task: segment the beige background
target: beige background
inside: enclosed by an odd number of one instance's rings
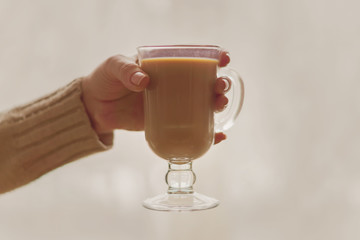
[[[265,240],[360,239],[360,96],[360,30],[359,1],[355,0],[144,0],[64,0],[60,1],[38,0],[0,0],[0,111],[29,101],[52,91],[77,77],[87,74],[106,58],[117,53],[134,54],[137,46],[147,44],[218,44],[231,51],[232,65],[243,75],[246,87],[246,96],[243,110],[234,127],[228,133],[228,140],[212,149],[194,164],[198,179],[196,189],[221,200],[221,205],[213,210],[190,213],[160,213],[143,209],[140,202],[145,198],[165,191],[164,175],[167,167],[166,162],[155,156],[147,146],[143,133],[117,131],[115,147],[110,151],[72,163],[54,171],[25,187],[0,196],[0,239],[8,240],[151,239],[188,239]]]

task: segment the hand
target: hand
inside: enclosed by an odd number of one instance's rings
[[[136,131],[144,130],[144,119],[143,96],[142,91],[146,88],[150,81],[149,77],[139,66],[136,62],[136,58],[133,58],[120,55],[117,55],[109,58],[96,68],[94,72],[82,79],[83,96],[82,97],[85,107],[90,119],[92,126],[99,136],[110,133],[115,129],[120,129]],[[215,111],[218,112],[223,110],[228,102],[225,93],[226,84],[224,79],[218,78],[215,84]],[[231,61],[227,52],[223,52],[219,62],[220,67],[226,66]],[[227,137],[222,133],[215,133],[215,144],[219,143]]]

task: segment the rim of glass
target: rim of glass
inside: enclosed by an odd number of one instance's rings
[[[221,49],[221,47],[217,45],[202,45],[190,44],[188,45],[184,44],[180,44],[178,45],[146,45],[137,47],[137,49],[148,48],[182,48],[204,48],[211,49],[209,48],[217,49]]]

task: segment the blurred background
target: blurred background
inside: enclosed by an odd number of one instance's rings
[[[230,65],[241,73],[246,87],[244,107],[234,127],[227,133],[229,139],[211,149],[207,154],[194,162],[194,170],[198,178],[195,187],[198,192],[220,199],[221,205],[213,210],[185,213],[168,213],[146,210],[141,205],[142,200],[167,190],[164,179],[167,163],[152,153],[145,141],[143,132],[116,131],[115,147],[110,151],[85,158],[62,167],[19,189],[0,196],[0,239],[9,240],[150,239],[216,239],[237,240],[360,239],[360,233],[360,45],[360,2],[356,0],[147,0],[64,0],[60,1],[38,0],[0,0],[0,111],[25,103],[55,90],[76,78],[87,74],[108,57],[118,53],[134,55],[138,45],[161,44],[217,44],[230,51],[232,60]]]

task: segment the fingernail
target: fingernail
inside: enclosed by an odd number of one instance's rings
[[[229,63],[230,61],[230,53],[228,52],[227,51],[225,55],[226,57],[226,62]]]
[[[135,86],[140,86],[140,85],[142,81],[146,76],[141,72],[137,72],[133,74],[130,80],[132,84],[137,85]]]
[[[225,91],[228,87],[228,82],[227,84],[226,80],[223,79],[223,80],[222,84],[223,82],[222,86],[222,90],[221,88],[222,92],[226,92]]]
[[[226,107],[229,101],[227,97],[225,95],[223,102],[224,100],[224,106]]]

